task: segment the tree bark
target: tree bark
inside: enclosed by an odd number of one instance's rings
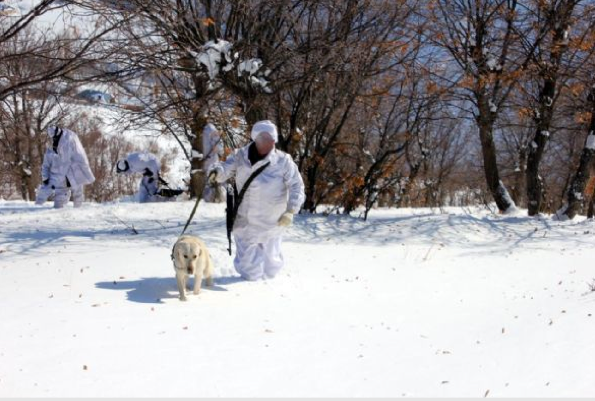
[[[314,199],[316,191],[316,180],[318,167],[319,166],[315,165],[311,167],[307,167],[306,174],[307,179],[305,187],[305,201],[303,207],[303,209],[311,213],[315,213],[316,207],[316,203]]]
[[[498,169],[495,144],[493,137],[493,122],[488,119],[485,115],[480,115],[478,119],[479,134],[480,138],[482,151],[484,172],[489,190],[500,212],[504,212],[515,206],[500,179]]]
[[[523,147],[519,152],[519,161],[518,170],[515,170],[514,179],[515,184],[513,190],[511,191],[511,195],[515,204],[520,206],[525,204],[526,186],[526,173],[527,153],[527,149]]]
[[[585,146],[582,151],[579,166],[570,185],[567,195],[567,205],[560,210],[558,214],[566,217],[571,220],[583,209],[585,198],[585,189],[590,177],[593,175],[593,170],[595,166],[595,85],[593,85],[589,98],[592,104],[591,117],[588,131],[589,133],[586,139]]]
[[[543,196],[542,180],[539,176],[539,168],[543,155],[545,147],[549,139],[549,130],[551,125],[552,113],[551,103],[548,107],[544,100],[540,100],[540,116],[535,135],[530,145],[527,159],[526,180],[528,207],[528,212],[529,216],[534,216],[540,213]],[[548,79],[545,84],[540,95],[540,99],[553,99],[555,87],[555,80]]]
[[[526,180],[529,216],[535,216],[541,211],[543,195],[542,181],[539,175],[539,167],[546,146],[550,136],[550,130],[553,114],[553,109],[560,66],[563,54],[567,47],[567,39],[569,23],[574,7],[575,1],[567,1],[560,4],[559,9],[552,9],[551,15],[553,28],[553,35],[549,58],[546,62],[540,63],[542,65],[540,74],[543,83],[540,90],[538,112],[535,117],[537,124],[535,135],[529,148],[529,152],[527,161]]]
[[[587,216],[589,219],[593,219],[594,215],[595,199],[595,177],[591,177],[587,186],[587,193],[590,193],[589,205],[588,210]]]
[[[206,182],[206,173],[203,169],[204,161],[203,157],[195,157],[196,154],[204,155],[203,149],[202,132],[208,121],[206,117],[201,115],[197,115],[191,125],[194,136],[192,139],[191,144],[192,149],[191,156],[190,188],[191,198],[202,198],[203,193]]]

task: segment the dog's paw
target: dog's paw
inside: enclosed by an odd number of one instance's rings
[[[179,297],[180,301],[187,301],[187,298],[185,296],[181,296]]]

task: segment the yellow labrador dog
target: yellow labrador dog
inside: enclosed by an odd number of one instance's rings
[[[188,235],[183,235],[177,241],[174,246],[172,255],[178,288],[180,294],[179,297],[181,301],[187,301],[185,290],[189,275],[194,275],[194,288],[193,292],[195,295],[199,293],[201,286],[202,279],[205,278],[207,286],[212,286],[213,282],[212,276],[213,272],[213,264],[209,253],[203,241],[196,237]]]

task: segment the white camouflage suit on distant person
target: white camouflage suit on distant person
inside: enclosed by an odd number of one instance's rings
[[[41,169],[42,183],[37,189],[36,204],[41,205],[53,194],[55,208],[62,208],[69,200],[72,192],[74,207],[80,207],[84,199],[84,186],[94,182],[95,178],[90,168],[86,153],[76,133],[64,128],[50,126],[46,131],[52,142],[46,151]]]
[[[131,174],[138,173],[143,174],[137,195],[140,203],[148,202],[153,202],[161,200],[161,196],[157,195],[159,183],[160,162],[156,156],[150,153],[142,152],[135,152],[127,155],[127,158],[117,161],[117,173]]]
[[[235,151],[225,162],[216,164],[209,173],[209,181],[221,183],[234,176],[238,191],[240,191],[252,173],[266,163],[271,162],[250,184],[239,207],[233,230],[236,247],[234,266],[237,271],[244,279],[251,280],[274,277],[284,265],[284,259],[281,250],[282,236],[286,227],[292,224],[294,214],[298,213],[305,198],[303,181],[296,164],[288,154],[275,149],[275,143],[279,140],[276,126],[267,120],[255,124],[251,132],[252,143]]]
[[[223,156],[224,149],[220,134],[216,127],[212,123],[208,123],[203,130],[203,134],[202,138],[204,155],[203,166],[204,171],[208,172],[214,164],[218,163],[222,154]],[[203,193],[203,199],[207,202],[221,202],[225,200],[225,190],[222,185],[215,183],[206,183]]]

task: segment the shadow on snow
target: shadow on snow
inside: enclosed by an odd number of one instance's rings
[[[125,281],[107,281],[95,283],[95,287],[101,289],[121,291],[126,291],[127,300],[132,302],[143,303],[164,303],[163,299],[177,299],[179,294],[175,277],[148,277],[137,280]],[[240,276],[231,276],[229,277],[223,277],[215,278],[213,286],[207,287],[204,283],[201,287],[201,291],[228,291],[227,286],[244,281]],[[194,282],[192,277],[190,281],[192,287]],[[193,292],[187,290],[190,294]]]

